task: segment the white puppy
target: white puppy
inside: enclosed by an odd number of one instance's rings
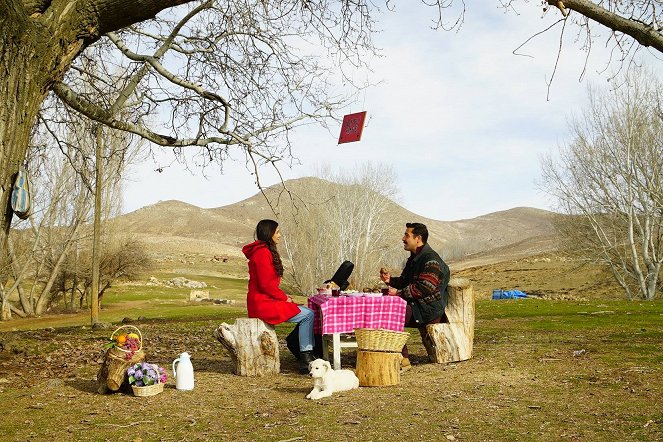
[[[322,359],[316,359],[309,364],[309,371],[310,375],[314,380],[314,386],[312,390],[305,398],[315,400],[330,396],[335,392],[345,391],[358,388],[359,384],[359,380],[353,371],[349,370],[333,370],[330,363]]]

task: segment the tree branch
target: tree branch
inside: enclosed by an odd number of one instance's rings
[[[147,55],[142,55],[132,52],[120,38],[113,32],[107,34],[108,38],[112,41],[125,56],[134,61],[148,63],[160,74],[169,81],[183,88],[191,90],[195,92],[201,97],[209,100],[221,102],[225,108],[225,112],[226,116],[223,127],[227,127],[229,116],[230,105],[227,100],[215,93],[203,89],[202,86],[194,84],[177,76],[169,71],[159,62],[157,58]]]
[[[98,18],[99,30],[99,35],[125,28],[130,25],[154,18],[160,12],[167,9],[192,2],[193,0],[143,0],[121,1],[93,0],[88,0],[92,7],[96,12]]]
[[[167,135],[158,134],[144,127],[124,121],[119,121],[108,111],[84,99],[63,82],[55,82],[52,89],[61,100],[78,112],[92,119],[115,129],[126,131],[137,135],[158,145],[170,147],[205,146],[211,145],[216,143],[224,145],[242,145],[248,148],[252,145],[250,139],[264,133],[273,131],[280,128],[289,127],[306,118],[315,117],[315,115],[302,115],[283,122],[262,128],[242,136],[233,132],[227,132],[225,137],[209,137],[203,138],[181,139]],[[272,156],[253,150],[251,154],[259,156],[271,163],[276,159]]]
[[[600,6],[589,0],[563,0],[563,6],[577,12],[615,31],[623,33],[632,37],[642,45],[647,47],[651,47],[663,53],[663,35],[651,25],[646,24],[633,19],[629,19],[621,16],[605,8]],[[547,4],[558,7],[559,0],[547,0]]]

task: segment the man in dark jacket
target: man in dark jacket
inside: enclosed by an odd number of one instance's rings
[[[384,268],[380,270],[380,277],[386,284],[397,289],[397,295],[407,302],[405,321],[405,327],[417,327],[423,339],[428,339],[426,325],[442,322],[448,299],[447,287],[450,276],[449,267],[427,243],[428,235],[427,227],[420,223],[407,223],[403,239],[404,249],[411,253],[402,272],[400,277],[393,277]],[[405,369],[410,367],[409,356],[407,346],[403,346],[401,367]]]

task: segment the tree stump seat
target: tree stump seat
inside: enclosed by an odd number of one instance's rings
[[[396,352],[383,352],[363,350],[357,350],[356,372],[360,386],[388,386],[400,384],[400,366],[401,354]]]
[[[280,366],[279,345],[274,326],[256,318],[237,318],[235,324],[222,323],[214,332],[215,338],[224,346],[231,356],[234,368],[234,374],[245,376],[262,376],[280,373]]]
[[[445,310],[446,322],[427,326],[427,336],[423,343],[432,362],[441,364],[466,360],[472,358],[475,317],[475,304],[473,288],[471,284],[467,279],[459,278],[452,278],[448,284],[449,296],[448,304]]]
[[[118,392],[128,378],[126,372],[129,367],[139,362],[143,362],[145,358],[145,353],[141,350],[137,351],[127,359],[128,353],[115,348],[112,348],[107,350],[104,356],[104,360],[100,368],[97,378],[98,385],[97,392],[100,394],[105,394],[109,392]]]

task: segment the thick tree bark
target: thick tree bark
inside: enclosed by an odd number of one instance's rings
[[[75,2],[63,0],[42,1],[36,0],[0,0],[0,78],[0,215],[0,282],[9,274],[9,263],[7,241],[12,215],[9,203],[13,178],[24,160],[32,129],[43,101],[55,82],[62,78],[74,59],[90,44],[97,40],[104,34],[153,17],[161,11],[171,7],[187,3],[193,0],[82,0]]]
[[[234,373],[241,376],[261,376],[278,374],[280,370],[279,346],[274,327],[259,319],[253,318],[238,318],[234,324],[222,323],[214,332],[215,337],[228,351],[233,361]]]

